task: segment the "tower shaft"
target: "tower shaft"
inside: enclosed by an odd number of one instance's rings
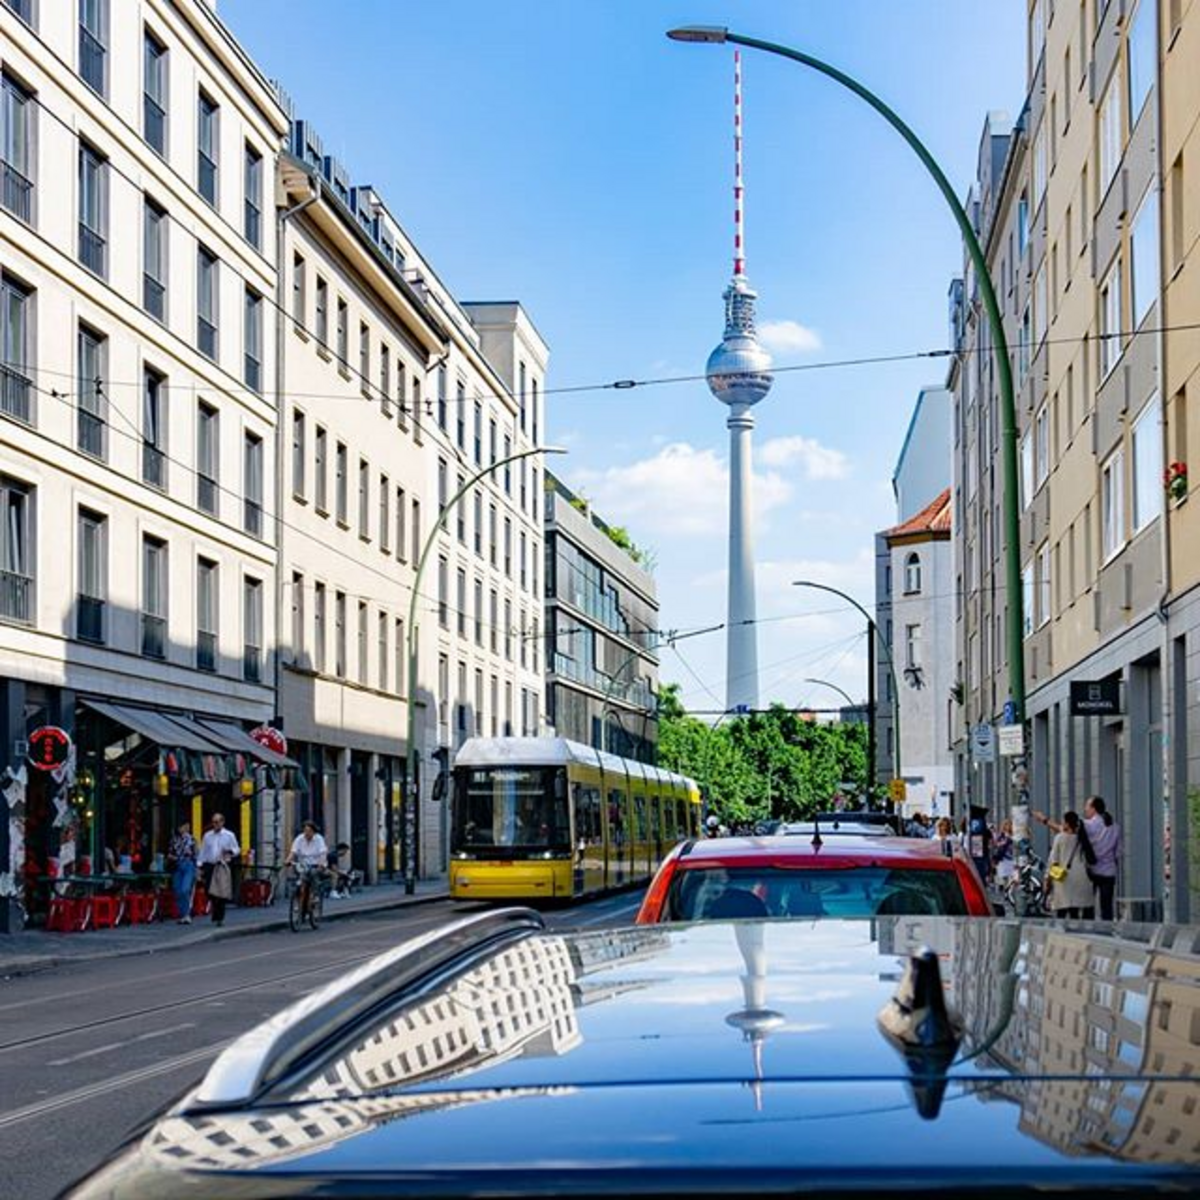
[[[756,708],[758,700],[758,681],[755,579],[752,526],[752,433],[754,421],[750,407],[739,405],[731,408],[727,423],[730,434],[730,481],[726,709],[733,710],[741,706]]]

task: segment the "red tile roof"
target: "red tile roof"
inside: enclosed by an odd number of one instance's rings
[[[951,518],[952,512],[950,488],[946,488],[942,493],[919,512],[908,520],[887,530],[885,534],[889,539],[930,533],[948,535],[951,531]]]

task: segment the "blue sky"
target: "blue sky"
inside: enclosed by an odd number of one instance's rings
[[[448,285],[464,300],[520,299],[551,347],[547,411],[548,439],[571,448],[556,466],[610,520],[656,552],[662,628],[687,629],[721,622],[725,611],[727,448],[724,412],[701,381],[555,396],[554,388],[699,373],[724,324],[721,295],[732,268],[732,49],[669,43],[663,31],[681,24],[723,24],[745,34],[800,47],[861,79],[894,107],[925,141],[962,194],[971,180],[986,111],[1019,112],[1025,82],[1024,0],[439,0],[217,0],[221,15],[267,74],[279,78],[357,183],[373,183]],[[947,343],[947,287],[962,258],[953,220],[919,162],[877,115],[831,81],[784,60],[749,51],[743,55],[747,268],[778,366],[941,348]],[[831,611],[831,600],[789,587],[795,577],[820,578],[870,603],[872,532],[895,521],[890,478],[919,386],[942,379],[944,366],[935,361],[781,374],[755,415],[760,700],[819,705],[837,703],[835,695],[804,680],[821,676],[859,696],[865,691],[865,642],[855,615]],[[662,678],[680,681],[689,708],[724,707],[724,634],[710,634],[662,652]]]

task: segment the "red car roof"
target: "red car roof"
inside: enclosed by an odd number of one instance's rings
[[[930,870],[953,870],[955,862],[966,859],[965,853],[957,843],[952,843],[952,855],[945,854],[940,841],[890,836],[873,837],[864,835],[840,836],[822,834],[820,846],[813,846],[811,837],[800,834],[771,837],[731,837],[699,841],[679,860],[678,867],[683,870],[718,865],[772,866],[806,868],[863,866],[872,864],[913,867]]]

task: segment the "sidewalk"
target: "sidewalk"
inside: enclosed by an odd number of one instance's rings
[[[207,942],[289,927],[287,902],[281,896],[272,906],[248,908],[229,906],[223,928],[215,928],[209,917],[199,917],[189,926],[170,921],[77,933],[45,932],[37,929],[9,935],[0,934],[0,979],[40,972],[65,963],[82,962],[181,949]],[[323,922],[449,898],[446,877],[417,881],[415,894],[406,896],[402,882],[390,882],[364,887],[347,899],[326,899]]]

